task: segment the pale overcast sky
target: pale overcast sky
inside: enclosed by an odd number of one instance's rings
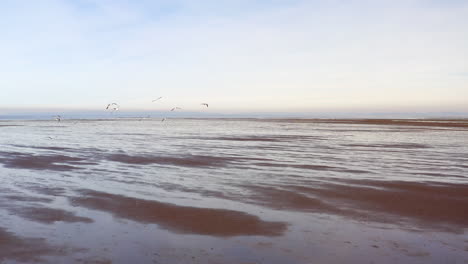
[[[150,109],[159,110],[178,105],[187,110],[197,110],[202,102],[210,103],[210,111],[325,111],[329,110],[450,111],[468,111],[468,1],[404,0],[373,1],[256,0],[59,0],[1,0],[0,5],[0,108],[29,108],[100,109],[110,102],[118,101],[123,109]],[[150,102],[159,96],[165,97],[159,103]]]

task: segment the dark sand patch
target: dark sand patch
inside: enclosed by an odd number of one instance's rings
[[[52,198],[37,196],[17,190],[8,188],[0,188],[0,207],[2,208],[6,208],[13,205],[15,203],[19,204],[30,203],[49,203],[54,202]]]
[[[401,143],[397,144],[343,144],[343,146],[357,147],[374,148],[378,148],[403,149],[422,149],[431,148],[431,146],[423,144],[411,143]]]
[[[33,196],[29,194],[7,189],[5,194],[0,195],[0,203],[1,209],[7,210],[11,214],[21,217],[28,220],[46,224],[51,224],[55,222],[79,222],[90,223],[94,221],[89,218],[76,216],[73,212],[65,211],[67,210],[45,207],[40,204],[53,202],[53,198]]]
[[[456,184],[445,184],[441,183],[437,184],[406,182],[391,182],[364,180],[349,180],[347,185],[343,184],[324,184],[320,186],[307,187],[303,186],[289,186],[291,195],[296,195],[297,192],[305,193],[326,201],[338,208],[347,208],[355,210],[367,212],[371,220],[382,220],[375,217],[378,214],[384,214],[396,217],[394,218],[388,217],[384,219],[394,222],[398,218],[403,217],[415,220],[426,227],[430,226],[443,228],[453,228],[453,231],[460,231],[460,228],[468,227],[468,185]]]
[[[84,158],[73,157],[64,155],[42,155],[26,153],[14,152],[8,152],[0,151],[0,163],[4,165],[5,167],[10,168],[25,169],[42,170],[69,171],[70,170],[80,169],[81,168],[73,165],[85,165],[94,164],[96,163],[85,162]]]
[[[242,186],[252,192],[247,196],[249,201],[255,204],[263,205],[274,209],[310,211],[328,213],[338,213],[339,211],[337,208],[324,202],[319,199],[308,196],[300,193],[274,187],[260,186]]]
[[[7,231],[0,227],[0,261],[11,260],[30,263],[33,262],[40,262],[42,256],[52,255],[56,255],[57,251],[54,247],[50,246],[44,239],[38,238],[29,238],[17,236]]]
[[[36,183],[33,185],[23,187],[25,188],[36,193],[37,193],[50,196],[62,196],[66,193],[66,189],[62,187],[52,187],[41,185]]]
[[[111,260],[98,257],[92,257],[88,258],[78,258],[74,260],[78,263],[89,264],[112,264],[112,262]],[[155,263],[157,263],[156,261]]]
[[[75,149],[71,148],[64,147],[48,146],[40,146],[26,145],[14,144],[9,145],[15,147],[19,148],[36,149],[44,150],[61,151],[72,151]]]
[[[46,207],[36,206],[34,207],[12,207],[8,208],[9,212],[22,217],[29,220],[46,224],[51,224],[57,222],[67,222],[72,223],[77,222],[90,223],[94,221],[90,218],[77,216],[74,213],[60,209],[48,208]]]
[[[230,199],[230,197],[223,192],[222,191],[218,191],[210,190],[203,188],[193,188],[177,184],[165,182],[163,183],[157,184],[157,187],[167,191],[177,191],[187,193],[195,193],[200,195],[204,197],[208,197]]]
[[[279,141],[279,140],[275,138],[261,137],[220,137],[216,138],[212,138],[213,140],[217,140],[236,141],[262,141],[271,142],[275,142]]]
[[[109,212],[115,216],[135,221],[146,223],[155,223],[162,227],[175,232],[182,233],[218,236],[259,235],[264,236],[280,236],[286,229],[286,223],[280,222],[269,222],[261,220],[259,217],[242,212],[230,210],[205,208],[197,208],[134,198],[118,195],[89,190],[80,191],[81,196],[71,199],[71,203],[76,206],[81,206],[92,209]]]
[[[370,173],[369,171],[354,169],[350,169],[339,167],[323,165],[304,164],[284,163],[261,162],[260,162],[256,163],[253,163],[253,165],[264,167],[279,167],[288,168],[286,167],[293,168],[310,170],[323,171],[332,171],[350,173],[363,174]]]
[[[131,164],[145,165],[152,164],[167,165],[189,167],[218,167],[223,166],[236,159],[232,157],[217,157],[213,156],[191,155],[183,155],[175,157],[173,156],[166,156],[144,155],[138,155],[116,154],[112,154],[107,156],[108,160],[122,163]]]
[[[415,173],[411,172],[407,174],[422,176],[428,176],[436,178],[434,179],[452,178],[458,178],[465,179],[466,177],[467,176],[451,174],[443,173],[435,173],[423,172],[419,172]]]
[[[84,156],[89,160],[91,160],[98,157],[98,155],[107,151],[102,149],[91,147],[79,148],[75,148],[56,146],[54,146],[28,145],[11,144],[9,145],[18,148],[32,150],[37,150],[42,152],[40,153],[48,153],[46,154],[53,153],[51,154],[60,153],[64,153],[64,155],[68,155],[72,153]]]
[[[53,199],[44,197],[30,196],[25,195],[27,194],[21,195],[17,194],[15,195],[6,195],[1,197],[1,199],[10,200],[10,201],[19,202],[34,202],[45,203],[49,203],[53,201]]]
[[[323,138],[319,137],[300,135],[278,135],[274,136],[254,136],[232,137],[222,137],[204,138],[207,139],[214,140],[235,141],[245,141],[272,142],[279,142],[295,140],[324,140]]]

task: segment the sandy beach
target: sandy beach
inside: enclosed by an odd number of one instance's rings
[[[158,120],[125,120],[13,121],[1,121],[0,126],[0,174],[2,178],[0,189],[0,263],[332,263],[468,263],[468,120],[335,120],[176,119],[162,123]]]

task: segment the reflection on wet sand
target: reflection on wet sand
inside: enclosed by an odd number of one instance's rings
[[[442,184],[399,182],[388,182],[365,180],[356,181],[348,180],[340,184],[324,183],[318,183],[311,185],[257,186],[243,186],[252,191],[250,196],[246,201],[286,210],[304,210],[322,213],[334,214],[346,217],[362,219],[373,221],[397,224],[405,220],[413,220],[428,229],[462,232],[468,225],[468,185],[452,184]]]
[[[388,148],[393,149],[391,148],[400,149],[417,149],[432,148],[428,145],[422,144],[409,143],[405,143],[407,144],[343,144],[343,146],[355,147],[374,148]]]
[[[443,183],[420,183],[397,181],[391,182],[371,180],[353,180],[335,179],[335,184],[328,181],[311,181],[298,185],[291,184],[287,185],[254,185],[244,184],[239,187],[250,192],[240,194],[236,193],[208,191],[202,188],[198,189],[189,188],[172,184],[159,185],[166,190],[197,193],[203,196],[232,200],[259,205],[280,210],[311,212],[323,214],[330,214],[352,219],[370,221],[400,225],[407,225],[408,221],[425,229],[434,230],[439,230],[458,233],[468,226],[468,195],[468,185]]]
[[[29,237],[20,236],[1,227],[0,228],[0,262],[3,263],[76,263],[99,264],[109,264],[113,261],[97,256],[90,256],[80,257],[80,255],[87,252],[88,250],[84,248],[72,248],[62,245],[52,244],[48,243],[47,238]],[[51,262],[50,258],[57,258]]]
[[[112,154],[107,156],[107,160],[130,164],[148,165],[149,164],[170,165],[174,166],[195,167],[218,167],[223,166],[232,161],[234,159],[229,157],[223,158],[224,157],[186,155],[172,156],[166,156],[144,155],[134,155],[122,154]]]
[[[81,168],[77,165],[85,165],[91,163],[85,162],[83,158],[74,157],[63,155],[53,155],[55,154],[42,155],[25,153],[0,151],[0,164],[2,164],[8,168],[35,169],[33,170],[46,170],[67,171]]]
[[[3,210],[7,210],[11,214],[16,215],[28,220],[45,224],[52,224],[56,222],[67,222],[72,223],[76,222],[91,223],[92,219],[85,217],[81,217],[76,215],[72,212],[57,208],[50,208],[43,205],[53,203],[53,199],[48,197],[40,197],[21,192],[16,191],[3,188],[2,193],[0,196],[0,205]],[[43,189],[47,190],[47,186]]]
[[[269,236],[280,236],[286,229],[286,224],[281,222],[269,222],[261,220],[259,217],[242,212],[230,210],[206,208],[199,208],[182,206],[154,201],[140,199],[90,190],[82,190],[79,197],[71,198],[72,205],[86,207],[92,209],[105,211],[119,217],[145,223],[154,223],[159,225],[164,228],[180,233],[187,233],[204,235],[219,236],[256,235]]]
[[[260,162],[259,162],[251,164],[265,168],[270,167],[293,168],[309,170],[324,171],[329,171],[344,172],[348,173],[365,174],[370,173],[369,171],[353,169],[346,168],[333,166],[320,165],[306,164],[276,163]]]
[[[2,262],[6,260],[12,260],[29,263],[34,262],[41,262],[41,256],[53,254],[58,253],[51,246],[47,244],[46,239],[40,238],[21,237],[9,232],[4,229],[0,227],[0,261]]]
[[[32,183],[34,184],[29,183],[31,184],[25,184],[22,187],[39,194],[50,196],[60,196],[65,194],[66,190],[64,187],[50,186],[37,183]]]
[[[323,138],[318,136],[300,135],[286,135],[264,136],[246,135],[248,136],[238,137],[216,137],[210,138],[206,137],[202,137],[199,139],[212,140],[233,141],[240,141],[265,142],[281,142],[287,140],[299,140],[303,141],[314,140],[326,140]]]
[[[9,208],[10,212],[29,220],[47,224],[51,224],[55,222],[67,222],[71,223],[78,222],[89,223],[93,222],[92,219],[85,217],[80,217],[71,212],[60,209],[50,208],[39,206],[29,207],[17,207]]]

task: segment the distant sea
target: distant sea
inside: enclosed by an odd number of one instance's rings
[[[395,118],[410,118],[414,119],[421,118],[450,119],[468,119],[468,112],[219,112],[204,112],[200,111],[196,112],[178,111],[117,111],[113,112],[104,110],[100,111],[30,111],[0,110],[0,120],[43,120],[52,119],[59,114],[65,119],[101,119],[124,118],[218,118],[301,118],[305,119],[310,118],[369,118],[386,118],[390,119]]]

